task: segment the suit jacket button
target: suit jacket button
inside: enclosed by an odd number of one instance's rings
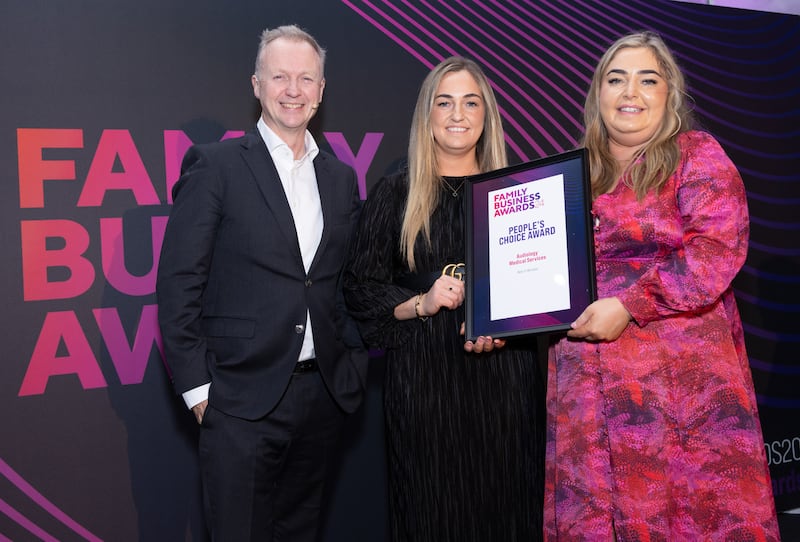
[[[302,334],[304,331],[304,325],[300,324],[299,324],[295,326],[295,332],[298,334]]]
[[[306,287],[310,287],[312,285],[312,281],[313,280],[309,279],[305,281],[305,285]]]

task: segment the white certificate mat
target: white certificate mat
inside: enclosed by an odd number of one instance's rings
[[[488,193],[490,290],[490,318],[494,320],[522,316],[526,314],[558,311],[570,308],[569,272],[564,197],[563,174],[553,176],[493,191]]]

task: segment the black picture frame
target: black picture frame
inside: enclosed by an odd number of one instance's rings
[[[467,181],[466,204],[466,312],[465,333],[467,340],[474,340],[479,336],[506,337],[566,330],[591,302],[597,299],[591,197],[586,150],[580,148],[471,177]]]

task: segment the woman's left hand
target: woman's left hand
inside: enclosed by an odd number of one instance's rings
[[[614,341],[619,337],[632,319],[630,314],[617,297],[599,299],[589,305],[583,312],[571,325],[572,329],[566,334],[570,337],[584,339],[590,341]]]
[[[466,341],[464,344],[464,351],[472,353],[478,353],[489,352],[496,348],[501,348],[505,346],[506,341],[502,339],[494,339],[490,336],[478,336],[475,341]],[[465,327],[462,322],[460,333],[463,336],[465,332]]]

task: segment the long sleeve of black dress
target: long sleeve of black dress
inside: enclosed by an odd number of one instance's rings
[[[353,317],[357,321],[364,340],[372,348],[392,348],[400,346],[421,323],[415,320],[399,321],[394,318],[394,307],[428,289],[412,288],[402,280],[409,272],[401,256],[399,246],[400,232],[408,189],[404,173],[382,178],[375,186],[363,208],[350,260],[345,270],[344,285],[347,304]]]

